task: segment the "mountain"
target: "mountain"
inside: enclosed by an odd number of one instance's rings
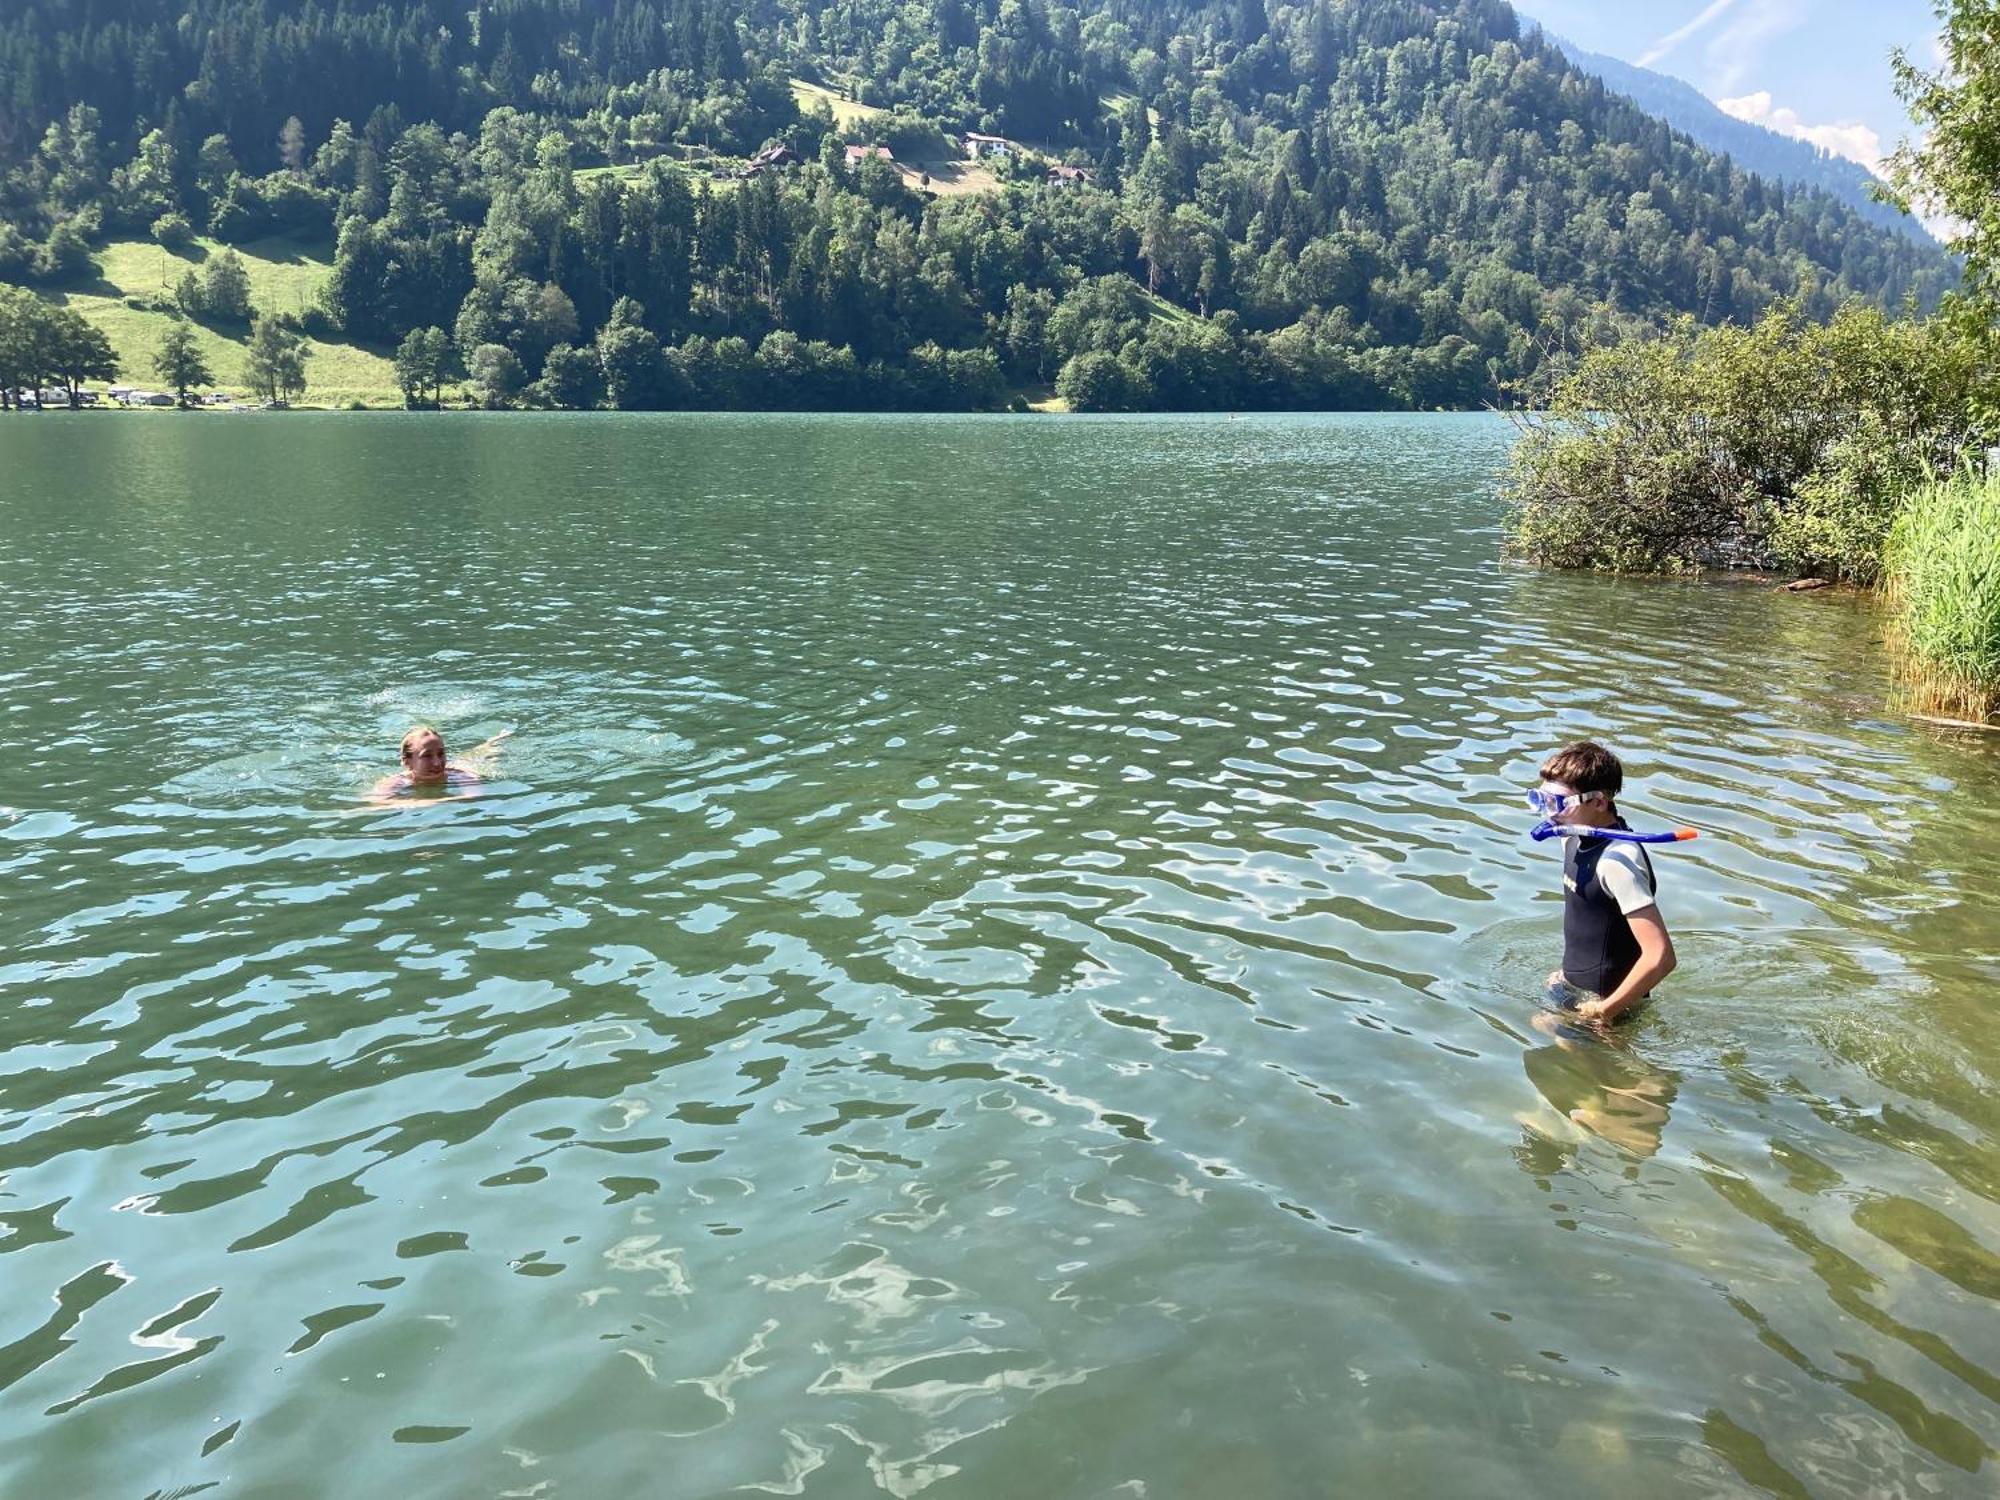
[[[1772,182],[1708,150],[1579,67],[1501,0],[605,0],[13,0],[0,13],[0,278],[36,283],[49,297],[111,293],[105,257],[142,241],[317,246],[331,266],[304,320],[315,337],[384,349],[434,327],[428,347],[489,373],[488,399],[622,405],[975,404],[1048,381],[1080,407],[1459,406],[1508,400],[1581,345],[1686,314],[1706,323],[1749,319],[1783,296],[1822,316],[1847,298],[1929,304],[1954,278],[1944,253],[1881,226],[1827,192]],[[1003,138],[994,155],[968,161],[965,132]],[[200,287],[175,286],[179,308],[200,311]],[[129,295],[127,312],[170,315]]]
[[[1601,78],[1612,90],[1633,100],[1642,109],[1688,135],[1703,146],[1772,181],[1824,191],[1872,223],[1905,234],[1926,245],[1935,241],[1919,220],[1873,198],[1871,187],[1878,181],[1864,166],[1811,144],[1727,114],[1709,98],[1680,79],[1585,50],[1553,34],[1549,39],[1580,68]]]

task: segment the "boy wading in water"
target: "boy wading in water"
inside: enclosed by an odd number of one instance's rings
[[[1540,767],[1542,802],[1549,820],[1564,832],[1564,955],[1562,968],[1550,975],[1550,986],[1564,1006],[1586,1021],[1614,1022],[1641,1002],[1678,965],[1672,941],[1656,902],[1656,882],[1651,861],[1641,845],[1591,836],[1594,829],[1628,829],[1614,802],[1623,780],[1622,764],[1612,752],[1593,742],[1581,741],[1560,748]]]

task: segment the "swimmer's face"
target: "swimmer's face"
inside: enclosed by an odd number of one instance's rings
[[[441,736],[432,733],[412,740],[402,748],[402,761],[405,770],[413,782],[439,782],[446,778],[446,750]]]

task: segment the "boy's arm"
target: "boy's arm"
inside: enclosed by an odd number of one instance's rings
[[[1615,990],[1601,999],[1578,1005],[1577,1013],[1587,1019],[1613,1021],[1641,1000],[1677,967],[1677,958],[1670,935],[1656,904],[1630,914],[1627,919],[1640,949],[1640,955],[1632,970]]]

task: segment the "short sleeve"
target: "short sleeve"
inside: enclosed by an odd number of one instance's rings
[[[1598,882],[1614,899],[1621,913],[1628,916],[1656,904],[1656,894],[1653,882],[1640,856],[1629,848],[1614,846],[1602,853],[1597,868]]]

